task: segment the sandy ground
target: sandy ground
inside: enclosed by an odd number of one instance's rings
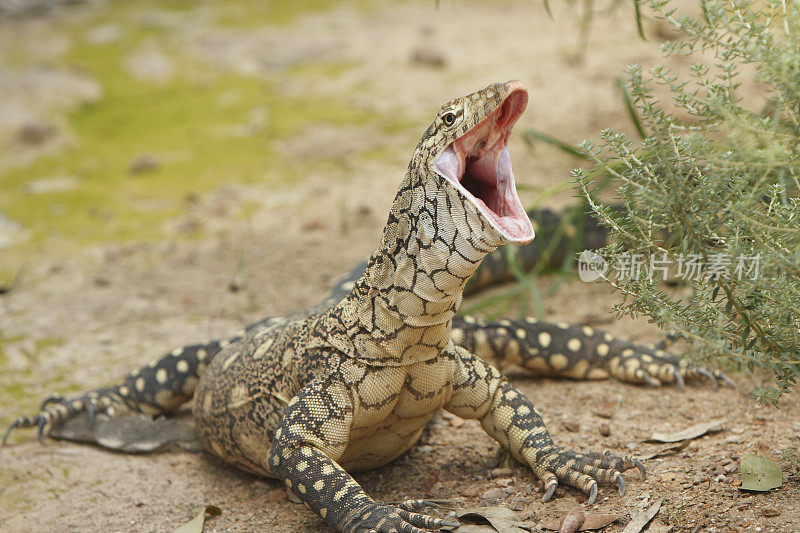
[[[598,13],[589,47],[582,60],[575,60],[575,13],[556,6],[555,22],[538,3],[443,3],[438,12],[426,3],[357,10],[344,7],[302,16],[281,28],[247,29],[201,25],[181,29],[185,50],[239,72],[280,77],[282,90],[297,96],[324,81],[326,93],[364,109],[397,116],[405,126],[392,133],[364,125],[314,128],[284,142],[282,150],[293,159],[374,147],[380,155],[311,174],[288,186],[228,185],[193,200],[174,223],[200,223],[203,232],[193,240],[96,245],[70,256],[36,256],[11,290],[0,295],[0,334],[11,341],[4,344],[2,420],[33,409],[54,381],[78,391],[99,386],[179,345],[230,333],[263,316],[284,314],[315,303],[336,278],[371,252],[413,144],[441,103],[497,80],[520,78],[532,89],[533,99],[518,131],[532,126],[574,142],[605,126],[625,127],[626,122],[612,82],[625,64],[658,62],[653,44],[638,41],[630,12]],[[674,430],[715,419],[725,420],[725,431],[698,439],[677,453],[648,461],[648,481],[629,475],[626,497],[606,487],[592,510],[626,515],[663,496],[665,504],[650,531],[701,531],[790,531],[800,520],[800,479],[786,475],[783,487],[767,494],[740,492],[737,459],[755,451],[769,456],[800,442],[797,392],[785,399],[780,410],[756,407],[745,394],[757,379],[737,374],[738,389],[714,389],[702,384],[655,390],[610,382],[572,383],[518,376],[515,383],[535,401],[558,443],[581,450],[609,449],[618,453],[646,454],[659,446],[642,442],[655,431]],[[301,505],[289,502],[281,485],[236,471],[203,454],[174,451],[142,456],[124,455],[70,443],[48,441],[41,446],[29,432],[18,432],[0,453],[0,531],[171,531],[207,504],[218,505],[224,513],[208,522],[205,531],[324,531],[323,523]],[[498,448],[475,423],[437,417],[419,446],[389,466],[356,477],[374,498],[391,501],[414,497],[449,499],[459,506],[504,504],[538,520],[567,511],[584,498],[574,490],[562,490],[554,501],[542,505],[539,483],[525,469],[499,470]],[[594,323],[630,338],[657,341],[658,333],[642,322],[616,321],[606,311],[616,300],[600,286],[570,281],[544,304],[553,320]],[[517,136],[511,144],[520,183],[543,186],[562,183],[574,161],[543,146],[531,155]],[[291,75],[298,63],[319,61],[350,65],[345,73],[329,79]],[[40,35],[52,15],[12,23]],[[232,214],[245,202],[257,201],[257,209],[245,220]],[[570,203],[569,193],[548,200],[548,206]],[[415,60],[421,49],[445,61]],[[65,16],[78,16],[92,5],[76,5]],[[78,94],[93,87],[83,79]]]

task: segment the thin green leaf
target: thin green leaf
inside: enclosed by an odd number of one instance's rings
[[[637,26],[637,31],[641,39],[647,40],[644,34],[642,21],[642,17],[640,4],[638,0],[633,0],[635,15],[636,22]]]
[[[538,130],[530,129],[523,133],[523,138],[528,145],[532,147],[535,140],[538,140],[544,142],[561,150],[568,154],[580,159],[589,160],[588,156],[575,146],[564,141],[555,138]]]
[[[543,0],[544,5],[546,12],[551,20],[555,19],[554,18],[550,8],[549,1],[547,0]]]
[[[616,78],[616,83],[620,91],[629,118],[633,124],[638,134],[641,139],[648,137],[647,133],[642,125],[635,107],[626,87],[623,78]]]

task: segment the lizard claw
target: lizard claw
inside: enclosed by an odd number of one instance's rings
[[[539,453],[545,455],[546,459],[538,464],[535,459],[530,463],[537,476],[545,482],[546,493],[543,498],[543,502],[549,501],[555,493],[558,483],[563,482],[588,494],[588,504],[593,504],[598,496],[598,484],[617,483],[620,495],[624,495],[626,491],[626,484],[621,473],[635,467],[645,476],[644,465],[637,459],[630,457],[619,458],[608,452],[604,453],[593,452],[579,453],[557,447],[553,447]]]
[[[678,369],[674,368],[673,368],[672,372],[675,382],[682,392],[685,392],[685,383],[683,377]]]
[[[557,483],[553,482],[549,487],[546,492],[542,499],[542,501],[546,503],[547,502],[552,498],[555,493],[557,487]]]
[[[49,395],[42,403],[38,414],[30,417],[24,416],[18,417],[9,427],[3,436],[2,442],[5,443],[10,433],[17,428],[37,428],[37,438],[41,443],[49,433],[50,428],[63,422],[83,412],[87,413],[90,425],[94,426],[96,418],[98,412],[113,416],[118,412],[122,412],[127,406],[115,389],[105,389],[90,392],[70,400],[60,395]]]
[[[3,435],[2,440],[2,445],[5,445],[9,436],[14,429],[17,428],[20,422],[18,418],[12,422]]]
[[[595,482],[591,487],[589,491],[589,499],[587,500],[587,504],[590,505],[594,503],[596,499],[598,494],[598,490],[597,485]]]
[[[638,469],[641,475],[642,479],[642,480],[646,480],[647,476],[646,470],[643,463],[638,459],[634,459],[634,464]]]
[[[438,508],[441,506],[430,500],[420,499],[414,499],[410,500],[406,500],[397,505],[400,508],[409,511],[414,511],[425,507]]]
[[[86,410],[87,408],[87,415],[90,429],[95,427],[97,410],[96,407],[96,402],[91,398],[87,403]]]
[[[40,406],[40,411],[43,411],[49,405],[53,403],[61,403],[64,399],[64,395],[52,394],[44,398]]]
[[[373,502],[350,514],[339,526],[342,530],[351,533],[366,531],[386,532],[423,533],[433,530],[438,530],[442,527],[454,528],[461,525],[451,520],[447,520],[411,511],[428,504],[427,500],[408,500],[398,505],[386,505]]]
[[[719,385],[717,380],[713,373],[706,369],[701,367],[696,369],[697,373],[707,378],[713,385],[716,390]]]
[[[716,377],[726,384],[728,386],[732,388],[736,388],[736,383],[729,377],[724,373],[720,371],[716,371]]]
[[[641,376],[642,378],[648,385],[656,387],[660,387],[662,385],[661,381],[645,372],[642,372]]]
[[[37,437],[40,443],[44,443],[45,432],[45,428],[47,424],[47,417],[39,415],[38,417],[37,432]]]

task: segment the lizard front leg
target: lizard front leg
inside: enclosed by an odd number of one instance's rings
[[[410,500],[396,506],[375,502],[352,477],[336,462],[347,448],[353,415],[353,404],[347,389],[342,383],[329,379],[312,381],[294,397],[286,407],[269,452],[269,467],[273,474],[284,482],[291,491],[331,526],[348,533],[423,533],[446,526],[454,527],[458,525],[438,518],[413,512],[428,503],[422,500]]]
[[[545,492],[543,501],[549,501],[560,481],[590,494],[588,504],[593,503],[597,495],[597,483],[618,483],[620,493],[624,495],[625,487],[621,472],[637,466],[644,476],[644,468],[640,461],[629,457],[617,458],[610,454],[587,453],[583,454],[568,450],[554,444],[541,417],[529,399],[506,380],[495,368],[460,347],[452,346],[447,349],[454,351],[456,366],[452,397],[444,409],[464,418],[479,419],[485,431],[507,449],[518,460],[530,466],[535,474],[544,482]]]

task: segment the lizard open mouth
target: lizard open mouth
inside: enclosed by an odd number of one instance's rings
[[[528,93],[521,85],[508,94],[502,104],[486,118],[468,132],[453,142],[439,155],[434,164],[435,171],[446,179],[474,204],[485,219],[508,243],[523,244],[534,239],[534,230],[517,194],[507,142],[514,125],[525,109],[528,101]]]

